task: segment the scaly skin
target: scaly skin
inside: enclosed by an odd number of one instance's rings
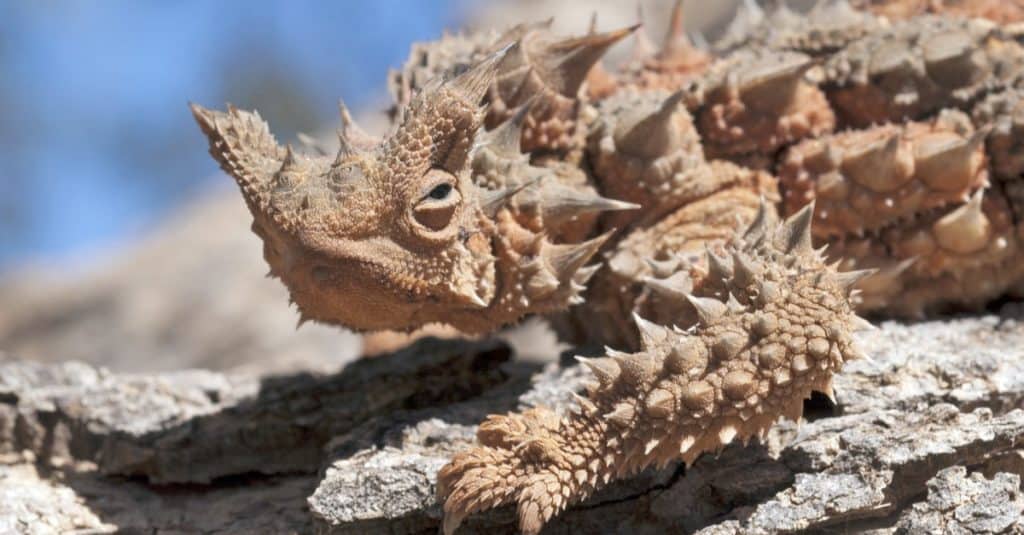
[[[1018,0],[855,0],[853,4],[862,9],[866,9],[894,20],[911,18],[926,13],[942,13],[967,17],[985,18],[1001,24],[1008,24],[1024,21],[1024,1]]]
[[[458,454],[438,474],[438,489],[446,510],[444,532],[451,535],[466,515],[512,502],[517,507],[520,530],[533,535],[554,515],[610,482],[652,465],[662,465],[679,458],[690,464],[704,452],[718,450],[730,443],[764,435],[778,418],[799,419],[804,401],[814,390],[831,394],[831,378],[846,361],[860,358],[850,336],[861,320],[853,313],[848,296],[859,273],[837,273],[811,247],[810,208],[798,213],[784,225],[776,225],[765,208],[753,225],[727,247],[728,256],[720,260],[721,276],[697,295],[682,293],[678,298],[695,312],[696,323],[675,329],[636,318],[642,341],[639,353],[610,352],[604,358],[579,360],[592,371],[596,379],[576,411],[562,418],[544,407],[506,416],[491,416],[478,430],[480,446]]]
[[[830,393],[831,376],[857,355],[849,333],[863,323],[853,310],[891,316],[917,316],[948,308],[975,307],[1024,286],[1024,103],[1024,53],[1018,29],[997,24],[1017,16],[980,1],[929,3],[927,16],[911,12],[898,20],[851,8],[844,0],[828,0],[804,16],[780,6],[766,14],[749,1],[711,54],[687,40],[678,4],[664,46],[657,51],[638,27],[568,38],[553,35],[549,23],[517,25],[506,32],[448,35],[435,43],[417,44],[404,70],[391,74],[395,127],[384,140],[361,133],[343,109],[340,153],[334,158],[301,154],[278,144],[257,114],[230,109],[227,113],[192,107],[212,154],[239,184],[272,272],[287,286],[303,318],[365,331],[416,329],[439,322],[464,333],[488,333],[531,314],[546,314],[562,338],[583,344],[608,344],[621,350],[585,363],[598,379],[575,413],[561,417],[543,408],[488,419],[479,430],[480,447],[459,454],[438,476],[449,533],[469,514],[505,504],[517,504],[522,531],[536,534],[551,517],[613,479],[678,458],[691,463],[700,453],[763,434],[779,417],[799,418],[802,400],[814,390]],[[634,53],[618,70],[600,64],[602,53],[632,32],[636,34]],[[955,18],[949,13],[977,13],[993,20]]]

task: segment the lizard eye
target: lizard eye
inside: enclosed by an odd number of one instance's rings
[[[416,222],[433,232],[441,231],[449,225],[455,214],[460,203],[461,198],[458,191],[455,187],[455,177],[446,171],[434,169],[427,173],[425,186],[418,200],[413,207],[412,214]]]
[[[443,183],[436,186],[427,194],[430,199],[441,200],[446,199],[453,189],[452,185],[447,183]]]

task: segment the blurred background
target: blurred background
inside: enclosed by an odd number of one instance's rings
[[[383,112],[391,103],[386,88],[387,71],[402,65],[413,42],[437,38],[446,28],[497,27],[555,16],[555,28],[567,33],[583,33],[595,11],[602,31],[637,21],[636,3],[613,1],[564,1],[376,0],[369,2],[252,1],[248,2],[26,1],[0,3],[0,319],[0,358],[80,359],[122,370],[150,370],[188,367],[274,369],[335,366],[362,351],[360,338],[337,329],[308,325],[295,332],[296,315],[278,282],[266,280],[259,241],[247,231],[250,219],[232,183],[215,166],[185,104],[191,101],[218,108],[226,102],[261,111],[280,140],[293,141],[297,132],[332,132],[338,125],[336,102],[342,96],[366,130],[380,131],[387,127]],[[733,15],[734,2],[686,2],[688,29],[715,32]],[[660,39],[672,0],[643,1],[649,35]],[[613,49],[611,62],[628,52],[628,42]]]

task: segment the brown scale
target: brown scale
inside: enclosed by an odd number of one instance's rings
[[[629,211],[637,209],[638,205],[604,197],[598,194],[590,177],[578,166],[556,160],[537,165],[531,164],[529,156],[521,152],[521,133],[528,108],[524,105],[517,114],[496,128],[479,136],[471,164],[473,182],[484,191],[484,195],[509,207],[519,223],[535,232],[544,232],[556,242],[580,242],[593,235],[597,227],[598,215],[604,211]]]
[[[965,106],[978,96],[1001,86],[1011,84],[1020,77],[1024,63],[1024,49],[1011,39],[1001,36],[997,28],[989,22],[977,19],[969,20],[930,15],[896,23],[892,27],[878,30],[852,43],[826,61],[825,70],[829,99],[835,106],[842,121],[854,126],[865,127],[875,123],[917,118],[946,107]]]
[[[877,273],[864,279],[859,287],[863,292],[859,310],[919,318],[928,312],[948,308],[952,304],[973,308],[1005,293],[1012,283],[1024,277],[1024,259],[1022,255],[1020,230],[1016,228],[1006,199],[996,192],[978,190],[969,201],[956,207],[918,218],[912,223],[895,226],[870,237],[829,242],[829,257],[842,260],[840,266],[846,269],[878,269]]]
[[[606,342],[636,350],[585,362],[597,379],[577,411],[563,417],[543,408],[488,419],[479,429],[479,446],[460,454],[438,475],[448,532],[470,513],[515,502],[522,531],[535,534],[552,516],[611,480],[677,458],[689,463],[702,453],[763,434],[778,417],[797,418],[810,391],[831,392],[830,379],[844,361],[858,357],[848,333],[862,322],[851,313],[851,288],[860,283],[862,308],[889,315],[922,313],[949,303],[979,304],[1024,281],[1024,225],[1014,228],[1024,209],[1017,94],[1004,88],[1016,77],[1020,46],[988,21],[922,17],[887,28],[882,17],[834,21],[826,35],[801,42],[798,15],[777,10],[759,28],[779,23],[780,31],[721,58],[684,91],[650,91],[644,75],[663,80],[667,48],[618,74],[593,69],[601,54],[630,30],[559,40],[550,36],[545,24],[519,26],[506,33],[446,37],[438,47],[423,46],[395,80],[398,105],[393,133],[380,140],[358,133],[346,118],[337,157],[301,154],[277,143],[258,114],[192,109],[214,156],[240,186],[273,274],[284,281],[303,318],[364,330],[410,330],[441,321],[464,333],[488,333],[531,314],[553,314],[560,333],[584,343]],[[816,236],[841,267],[878,268],[877,274],[838,272],[812,247],[811,220],[823,224]],[[782,174],[788,198],[780,200],[775,179],[767,172],[740,167],[735,161],[749,161]],[[837,123],[830,104],[843,111],[843,128],[862,122],[865,128],[831,135]],[[808,206],[779,226],[774,211],[794,211],[816,201],[819,220]],[[867,122],[908,117],[917,122],[868,128]],[[972,106],[973,127],[962,115],[938,110]],[[990,172],[979,141],[989,132]],[[584,79],[603,100],[589,104]],[[681,35],[681,12],[676,13],[670,34]]]
[[[388,87],[396,106],[390,112],[393,117],[405,106],[409,104],[414,94],[425,87],[430,80],[452,72],[457,68],[468,66],[484,57],[484,52],[492,47],[499,36],[498,32],[492,31],[474,32],[444,33],[440,39],[428,42],[417,42],[412,45],[408,58],[400,70],[391,70],[388,75]]]
[[[572,309],[569,314],[554,323],[561,337],[583,343],[600,343],[620,347],[635,348],[638,340],[630,315],[638,312],[655,319],[672,323],[678,310],[674,308],[659,308],[659,296],[663,294],[664,285],[649,285],[651,276],[664,276],[665,269],[675,269],[684,265],[691,270],[692,284],[699,288],[707,271],[706,248],[719,248],[754,219],[762,198],[774,203],[767,208],[773,213],[778,197],[774,178],[765,173],[741,168],[727,162],[715,162],[711,164],[715,176],[723,178],[718,190],[689,200],[651,226],[637,229],[623,237],[605,257],[606,268],[599,272],[585,295],[587,306]]]
[[[490,129],[510,118],[520,106],[529,105],[522,132],[522,147],[525,152],[544,151],[565,152],[577,145],[576,124],[581,105],[580,90],[593,66],[599,61],[608,48],[634,31],[636,26],[617,31],[574,38],[557,40],[548,33],[546,25],[519,25],[498,40],[499,44],[513,41],[518,43],[502,61],[496,81],[487,94],[490,106],[485,125]]]
[[[754,153],[770,155],[778,149],[807,137],[814,137],[831,132],[835,126],[835,117],[821,90],[805,79],[805,72],[813,65],[806,55],[788,52],[755,52],[743,51],[726,58],[715,65],[703,83],[701,104],[695,113],[698,129],[704,142],[707,157],[734,157]]]
[[[658,50],[642,28],[636,32],[634,48],[630,58],[621,68],[622,76],[621,85],[641,90],[662,90],[672,92],[677,91],[705,72],[712,62],[712,55],[694,46],[686,34],[684,23],[683,0],[677,0],[674,6],[662,47]],[[638,18],[643,21],[643,14],[639,11]]]
[[[815,237],[823,240],[835,237],[860,236],[948,205],[960,203],[974,191],[986,185],[988,176],[984,149],[985,131],[975,131],[964,113],[952,112],[929,122],[911,122],[901,125],[885,125],[865,130],[849,131],[803,142],[790,148],[779,165],[779,180],[784,193],[784,212],[792,213],[816,199]]]
[[[989,96],[978,104],[972,111],[972,118],[979,127],[991,129],[987,142],[988,152],[991,160],[993,173],[999,179],[1014,180],[1024,174],[1024,92],[1020,89],[1010,89]]]
[[[743,48],[750,49],[767,48],[777,50],[790,50],[807,54],[815,58],[824,57],[884,25],[886,21],[882,20],[870,13],[856,10],[846,0],[829,0],[815,3],[811,10],[805,13],[798,13],[790,9],[785,1],[772,2],[766,13],[753,2],[742,1],[735,16],[720,38],[713,44],[713,49],[722,53],[727,53]]]
[[[1024,1],[1020,0],[854,0],[854,5],[860,9],[866,9],[894,20],[911,18],[926,13],[943,13],[956,16],[985,18],[1002,25],[1024,21]]]
[[[609,228],[624,228],[629,225],[650,223],[689,200],[722,186],[704,159],[700,141],[689,114],[681,102],[682,92],[669,96],[659,91],[640,93],[622,91],[601,103],[599,119],[595,122],[588,140],[587,153],[599,187],[604,195],[640,205],[644,210],[608,215],[604,225]]]
[[[728,244],[705,291],[681,294],[679,305],[689,308],[695,321],[673,328],[635,316],[641,342],[636,354],[609,350],[603,358],[579,359],[593,374],[595,380],[578,400],[579,407],[563,417],[542,406],[522,413],[490,416],[478,429],[479,445],[456,455],[438,474],[438,493],[445,506],[444,533],[451,535],[467,515],[507,504],[516,505],[520,531],[536,535],[550,518],[614,480],[627,477],[649,466],[663,466],[679,458],[689,465],[704,452],[716,451],[733,442],[762,437],[778,418],[800,418],[804,400],[815,390],[832,397],[832,377],[847,361],[863,358],[854,346],[851,333],[864,324],[849,308],[849,291],[861,273],[837,273],[810,248],[810,209],[777,226],[767,211],[762,211],[748,231]]]

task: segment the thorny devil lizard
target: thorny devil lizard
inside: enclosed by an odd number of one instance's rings
[[[766,14],[750,1],[711,50],[695,48],[682,31],[682,10],[677,4],[663,47],[653,47],[640,26],[571,38],[553,37],[549,21],[496,32],[452,35],[413,47],[412,58],[390,81],[396,101],[393,133],[380,140],[360,131],[343,106],[338,155],[304,154],[278,144],[257,112],[192,108],[214,157],[239,184],[272,273],[286,284],[302,318],[362,330],[411,330],[438,321],[466,333],[487,333],[531,314],[545,314],[567,341],[608,344],[604,358],[580,359],[595,379],[569,415],[542,408],[488,418],[478,429],[479,446],[456,455],[438,474],[447,534],[469,513],[516,503],[521,531],[535,534],[554,515],[614,479],[679,458],[691,464],[700,454],[761,435],[781,416],[796,420],[812,390],[831,394],[831,378],[846,361],[861,358],[850,333],[870,325],[854,312],[905,316],[980,304],[1011,291],[1024,277],[1024,180],[1024,82],[1024,52],[1014,25],[1022,12],[990,1],[927,3],[932,13],[918,13],[912,1],[860,10],[834,0],[801,15],[780,6]],[[632,33],[637,43],[630,59],[613,73],[600,64],[605,50]]]

